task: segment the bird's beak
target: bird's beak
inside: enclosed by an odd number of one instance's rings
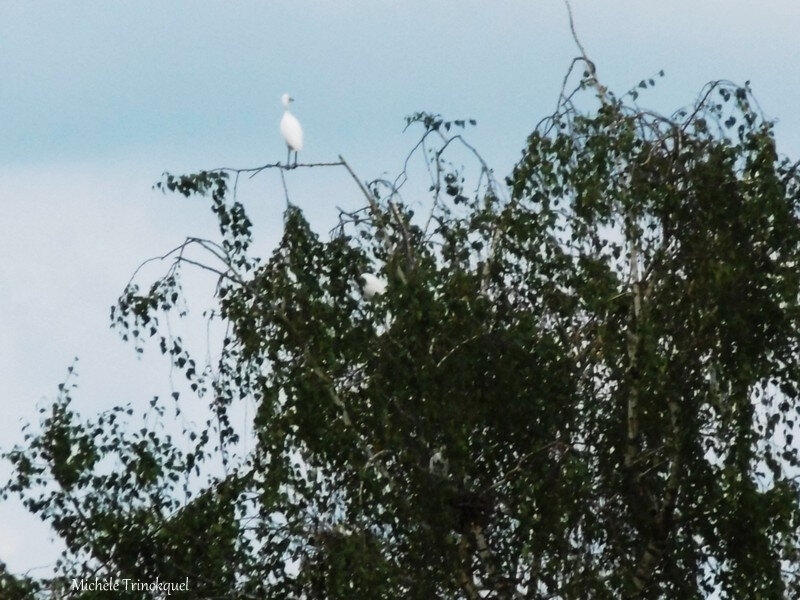
[[[293,102],[295,99],[291,97],[288,98],[289,102]]]

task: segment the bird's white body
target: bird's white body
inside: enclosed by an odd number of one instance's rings
[[[367,299],[370,299],[376,295],[380,295],[386,292],[387,285],[386,281],[381,279],[370,273],[364,273],[360,276],[363,282],[362,290],[364,295]]]
[[[280,131],[288,147],[293,151],[298,152],[302,150],[303,144],[303,132],[300,124],[296,117],[287,110],[284,113],[280,123]]]
[[[442,449],[438,449],[431,457],[429,463],[429,472],[442,477],[447,477],[449,466],[447,460],[443,457]]]
[[[302,150],[303,146],[303,131],[299,121],[289,110],[289,103],[294,100],[287,94],[282,95],[282,103],[285,110],[282,118],[280,122],[280,132],[286,143],[290,151],[298,152]]]

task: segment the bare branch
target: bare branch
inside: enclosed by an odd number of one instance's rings
[[[346,167],[345,168],[356,183],[370,206],[373,213],[377,215],[380,211],[374,197],[365,186],[342,156],[339,155],[340,162],[336,164]]]
[[[250,173],[250,178],[265,170],[272,169],[279,169],[284,171],[293,170],[299,168],[310,168],[336,166],[341,166],[341,162],[298,163],[296,164],[285,164],[277,162],[258,167],[248,168],[240,168],[222,167],[209,170],[209,172],[228,172],[238,174]]]
[[[607,91],[606,87],[600,84],[596,77],[596,68],[594,62],[589,58],[585,49],[579,39],[576,32],[574,22],[571,6],[569,0],[564,0],[568,13],[570,30],[577,47],[581,53],[582,58],[589,68],[589,79],[586,81],[596,89],[601,100],[604,105],[608,103]]]

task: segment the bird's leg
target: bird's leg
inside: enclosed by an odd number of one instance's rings
[[[287,168],[290,164],[291,154],[291,147],[287,145],[287,159],[286,164]]]
[[[299,152],[295,151],[295,157],[294,164],[295,168],[297,167],[298,153]]]

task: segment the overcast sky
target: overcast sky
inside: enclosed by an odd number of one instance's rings
[[[402,134],[404,116],[420,109],[479,121],[469,137],[501,176],[509,172],[534,124],[554,107],[563,74],[576,52],[560,0],[487,1],[187,2],[59,2],[0,2],[0,356],[0,448],[7,449],[21,438],[20,424],[36,418],[36,404],[53,396],[74,356],[80,357],[77,405],[86,415],[122,402],[142,406],[154,395],[170,392],[168,365],[154,352],[139,360],[108,326],[108,310],[140,261],[171,248],[189,234],[214,236],[214,223],[204,202],[156,194],[150,188],[164,170],[180,172],[223,166],[249,167],[284,159],[285,148],[277,132],[281,93],[290,92],[297,100],[293,109],[307,131],[303,161],[327,161],[342,153],[365,180],[396,172],[414,137]],[[704,0],[662,2],[573,0],[577,30],[604,83],[620,93],[663,68],[667,75],[643,101],[666,112],[692,101],[703,84],[712,79],[749,80],[764,111],[777,120],[779,148],[800,157],[800,64],[797,60],[800,3],[794,1]],[[12,501],[0,505],[0,559],[16,572],[53,563],[59,547],[50,541],[47,529]],[[357,207],[361,203],[345,173],[289,173],[291,194],[319,232],[327,231],[336,215],[334,206]],[[278,180],[268,173],[242,186],[240,198],[255,219],[259,248],[268,249],[279,235],[283,202]]]

